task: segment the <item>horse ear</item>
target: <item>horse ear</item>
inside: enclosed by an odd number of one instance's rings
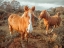
[[[46,10],[43,11],[46,12]]]
[[[47,11],[46,10],[42,11],[44,12],[44,16],[48,15],[47,14]]]
[[[60,16],[60,12],[57,12],[57,15]]]
[[[25,6],[24,9],[24,11],[28,11],[29,10],[28,6]]]
[[[30,9],[32,9],[33,12],[35,10],[35,6],[34,6]]]

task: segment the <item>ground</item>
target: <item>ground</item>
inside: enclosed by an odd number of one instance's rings
[[[62,21],[60,27],[55,28],[54,31],[51,34],[49,31],[48,35],[45,34],[45,27],[43,27],[44,26],[43,24],[42,25],[38,24],[38,25],[34,26],[34,29],[33,32],[29,34],[28,43],[26,41],[22,41],[20,40],[20,37],[18,32],[14,32],[14,34],[13,34],[13,38],[11,38],[9,29],[8,29],[8,22],[7,19],[6,20],[0,20],[0,48],[63,48],[64,45],[64,15],[61,15],[62,18]],[[38,22],[38,21],[37,22]],[[40,26],[39,25],[40,25]]]

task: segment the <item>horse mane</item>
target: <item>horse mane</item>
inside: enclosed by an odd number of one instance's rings
[[[56,15],[60,16],[60,12],[56,12],[58,13]]]
[[[50,16],[50,14],[45,10],[44,9],[45,14],[45,18],[48,19]]]

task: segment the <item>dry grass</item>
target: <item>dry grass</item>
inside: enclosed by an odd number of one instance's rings
[[[34,28],[33,32],[31,34],[29,34],[28,45],[26,44],[26,42],[23,42],[23,44],[21,44],[20,36],[18,36],[19,34],[17,34],[15,31],[13,35],[13,38],[11,38],[10,34],[9,34],[8,24],[7,24],[7,20],[1,20],[4,21],[4,23],[2,23],[3,25],[0,26],[0,37],[1,39],[0,39],[0,48],[5,48],[6,47],[6,48],[22,48],[24,46],[25,48],[59,48],[59,47],[62,48],[61,46],[64,45],[64,15],[61,15],[62,18],[62,23],[61,24],[60,27],[54,29],[54,31],[52,33],[48,33],[48,35],[45,35],[45,27],[42,20],[40,23],[39,21],[34,22],[36,23],[35,27]],[[2,38],[1,36],[3,36]],[[38,22],[36,23],[36,22]],[[38,24],[37,24],[38,23]]]

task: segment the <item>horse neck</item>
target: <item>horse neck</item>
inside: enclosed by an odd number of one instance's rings
[[[26,13],[24,12],[21,17],[21,18],[24,17]]]
[[[46,14],[45,17],[42,19],[48,20],[48,16]]]
[[[50,18],[50,14],[46,11],[46,14],[43,16],[45,16],[44,19],[47,20]]]
[[[28,16],[30,17],[29,21],[31,25],[32,23],[32,16],[30,12],[28,12]]]

